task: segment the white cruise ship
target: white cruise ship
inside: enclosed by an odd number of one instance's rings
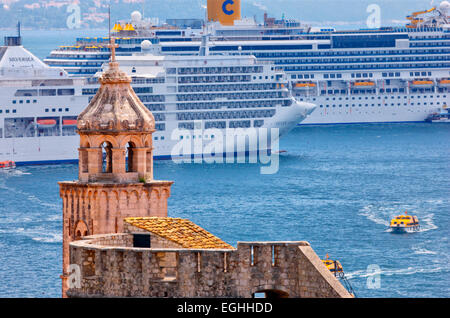
[[[318,109],[301,124],[367,123],[380,122],[423,122],[430,114],[442,112],[450,103],[450,5],[448,1],[444,1],[439,5],[428,10],[413,13],[407,17],[409,23],[404,27],[385,27],[378,29],[340,31],[330,28],[312,28],[290,20],[276,20],[265,16],[264,23],[260,25],[252,21],[242,19],[223,25],[214,18],[214,14],[209,16],[208,32],[211,36],[211,54],[254,55],[258,60],[272,62],[288,74],[293,93],[298,100],[318,104]],[[113,31],[119,38],[118,54],[126,56],[139,49],[139,44],[146,39],[160,44],[163,55],[197,55],[201,44],[201,29],[174,27],[159,28],[142,24],[139,14],[134,13],[132,21],[122,25],[116,24]],[[73,76],[85,75],[91,76],[99,70],[101,64],[108,58],[109,49],[104,46],[102,38],[80,38],[75,47],[66,47],[53,51],[46,63],[63,67]],[[223,9],[220,0],[209,0],[219,11]],[[227,5],[226,10],[236,9]]]
[[[45,64],[21,45],[21,37],[5,37],[5,46],[0,46],[0,161],[10,160],[19,163],[51,163],[73,161],[76,157],[76,150],[79,139],[75,134],[78,114],[88,104],[88,98],[81,93],[86,81],[80,78],[70,78],[64,69],[51,67]]]
[[[122,68],[132,77],[134,91],[155,116],[157,131],[154,135],[155,159],[171,159],[173,146],[180,140],[172,140],[172,133],[176,128],[188,131],[208,130],[212,128],[224,131],[229,128],[278,128],[280,136],[286,133],[307,117],[316,107],[312,104],[299,102],[294,99],[287,88],[288,82],[286,75],[271,63],[259,62],[252,56],[207,56],[207,46],[203,47],[204,53],[200,56],[173,57],[153,55],[154,49],[150,43],[144,43],[143,52],[134,56],[117,58]],[[62,69],[47,66],[21,46],[20,36],[6,39],[5,46],[0,48],[0,161],[12,160],[18,164],[76,162],[79,137],[76,133],[77,116],[87,105],[98,89],[97,78],[72,78]],[[211,141],[215,136],[202,136],[195,137]]]

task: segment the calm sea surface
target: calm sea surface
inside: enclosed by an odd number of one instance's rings
[[[348,278],[359,297],[450,297],[450,172],[449,168],[450,148],[450,124],[387,124],[320,126],[299,127],[281,140],[281,149],[288,151],[280,157],[280,171],[274,175],[260,175],[260,165],[180,165],[167,161],[155,162],[155,178],[175,181],[169,201],[169,216],[188,218],[233,245],[239,241],[284,240],[307,240],[321,258],[328,254],[341,262]],[[57,182],[77,179],[77,166],[72,165],[19,167],[15,172],[0,172],[0,297],[60,297],[60,277],[62,265],[62,205]],[[419,218],[422,228],[419,233],[398,235],[387,232],[388,220],[406,210]],[[29,39],[30,50],[43,58],[53,48],[61,44],[70,44],[76,32],[66,35],[43,33],[42,38],[43,51],[37,38]],[[370,268],[380,268],[379,288],[371,288],[377,280]]]

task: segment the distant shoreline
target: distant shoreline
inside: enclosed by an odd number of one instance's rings
[[[79,28],[79,29],[57,28],[48,28],[50,29],[42,28],[36,28],[36,29],[28,27],[21,27],[21,31],[81,31],[84,29]],[[0,31],[16,31],[17,29],[17,27],[13,27],[3,28],[0,27]],[[101,31],[108,31],[108,29],[104,28],[85,28],[84,30]]]

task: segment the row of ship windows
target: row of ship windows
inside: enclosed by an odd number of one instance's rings
[[[262,53],[256,52],[250,52],[250,54],[254,55],[258,58],[283,57],[310,57],[341,56],[382,55],[400,55],[423,54],[440,54],[448,52],[448,49],[433,48],[434,49],[384,50],[371,50],[363,51],[327,52],[266,52]],[[206,72],[224,73],[229,72],[243,72],[247,73],[256,72],[262,72],[262,67],[230,67],[226,68],[208,67],[203,68],[181,68],[178,70],[178,74],[206,74]],[[83,65],[92,66],[101,66],[100,63],[92,62],[75,62],[77,63],[69,62],[59,61],[56,63],[52,63],[52,66],[61,66],[74,65],[79,66]],[[442,46],[446,47],[450,44],[443,42],[433,43],[411,43],[411,47],[435,47]],[[109,55],[108,57],[99,57],[98,60],[105,60],[109,59]],[[87,59],[86,57],[78,56],[73,58],[81,59],[79,58]],[[71,58],[66,56],[60,56],[63,58]],[[272,51],[275,47],[270,47]],[[215,69],[220,69],[216,71],[211,71]],[[240,71],[241,68],[244,71]]]
[[[214,76],[192,77],[181,77],[177,80],[179,84],[192,83],[212,83],[217,82],[221,83],[228,82],[250,82],[251,80],[251,76],[247,75],[244,75],[240,76]]]
[[[284,107],[288,107],[292,105],[292,99],[288,99],[286,100],[275,100],[267,101],[269,100],[259,101],[233,102],[206,103],[177,103],[177,110],[187,110],[210,109],[220,109],[224,107],[229,109],[244,108],[261,108],[276,107],[278,104]]]
[[[132,80],[132,84],[158,84],[165,83],[165,78],[162,77],[149,79],[150,78],[141,78],[133,77]]]
[[[241,90],[273,90],[279,88],[274,82],[270,84],[260,84],[228,85],[201,85],[195,86],[197,85],[187,86],[178,86],[178,92],[199,92],[222,91],[231,91],[235,92]]]
[[[249,99],[266,99],[287,98],[287,92],[265,92],[263,93],[246,93],[218,94],[195,94],[181,95],[177,95],[177,101],[213,101],[216,99],[226,99],[230,100]]]
[[[138,94],[152,94],[153,92],[153,87],[136,87],[134,88],[133,88],[135,93]],[[98,92],[98,88],[90,88],[86,89],[82,89],[82,95],[94,95]]]
[[[139,95],[140,100],[144,103],[156,102],[157,103],[161,102],[165,102],[165,99],[166,100],[164,95]]]
[[[347,70],[351,70],[382,69],[391,69],[426,68],[450,68],[450,63],[426,63],[422,64],[375,64],[343,65],[309,66],[288,66],[284,67],[285,72],[306,71],[328,71]]]
[[[46,127],[36,125],[33,118],[5,119],[5,133],[4,138],[23,138],[44,137],[67,136],[76,136],[76,127],[72,125],[67,127],[63,125],[61,128],[59,118],[40,118],[46,120],[54,121],[54,125]],[[164,123],[159,123],[155,125],[157,131],[165,131],[165,127],[166,127]],[[3,130],[4,129],[0,128],[0,138],[3,138]],[[66,119],[72,120],[76,120],[76,117],[67,117]],[[163,141],[164,137],[161,138]],[[65,120],[63,117],[63,122]],[[39,118],[37,122],[39,122]]]
[[[49,62],[49,66],[56,67],[70,67],[83,66],[100,67],[102,66],[104,62],[103,60],[99,60],[98,62],[81,62],[67,61]]]
[[[334,98],[326,98],[327,101],[332,100],[343,100],[345,99],[341,97],[337,98],[333,97]],[[412,95],[411,96],[407,95],[408,96],[403,96],[403,98],[404,99],[409,99],[409,98],[413,99],[416,97]],[[401,99],[402,97],[402,96],[391,96],[391,99]],[[346,97],[345,100],[356,100],[358,99],[355,97],[351,97],[351,99],[348,97]],[[422,99],[426,99],[429,97],[426,95],[422,97],[424,98]],[[434,97],[438,98],[441,98],[441,95],[437,95]],[[377,100],[381,100],[382,98],[381,96],[378,96]],[[442,98],[446,98],[448,96],[446,95],[442,95]],[[375,97],[371,97],[370,99],[373,100],[377,99]],[[369,100],[369,96],[364,98],[365,100]],[[358,100],[362,100],[364,99],[361,97],[359,97]],[[421,96],[417,96],[417,99],[421,99]],[[385,99],[390,99],[387,97],[383,97],[384,100]],[[315,99],[317,98],[313,98],[313,101],[317,100]],[[433,96],[430,96],[430,98],[433,98]],[[300,100],[303,101],[303,99]]]
[[[409,39],[412,40],[431,40],[429,39],[435,40],[450,39],[450,35],[443,35],[441,36],[433,34],[434,35],[413,36]]]
[[[357,104],[348,105],[350,104],[341,105],[343,104],[335,105],[320,105],[320,108],[324,108],[324,107],[328,108],[333,107],[331,108],[340,107],[367,107],[371,106],[374,107],[377,105],[380,107],[383,106],[402,106],[402,103],[396,103],[398,104],[393,103],[389,104],[387,103],[386,104],[362,104],[356,105]],[[429,104],[426,102],[422,104],[425,106],[434,106],[434,104],[435,103],[431,102]],[[415,104],[416,103],[407,104],[409,103],[403,103],[404,106],[414,106]],[[440,106],[441,104],[440,102],[436,102],[436,105]],[[422,105],[421,103],[417,103],[417,106],[421,106]],[[445,103],[442,105],[446,105]]]
[[[166,109],[165,105],[163,104],[144,104],[149,110],[153,112],[160,111],[165,111]]]
[[[263,73],[263,66],[252,66],[250,67],[212,67],[190,68],[178,68],[178,75],[203,74],[207,74],[230,73]],[[168,74],[172,74],[175,73],[175,69],[168,69]]]
[[[307,57],[344,56],[352,56],[373,55],[377,56],[394,55],[407,55],[430,54],[437,54],[450,53],[450,49],[426,49],[420,50],[412,49],[414,50],[409,49],[407,50],[388,50],[390,51],[383,50],[375,51],[371,50],[365,51],[339,51],[317,52],[283,52],[261,53],[254,53],[255,57],[260,58],[295,57]]]
[[[15,109],[9,110],[11,109],[5,109],[4,112],[5,110],[5,114],[9,114],[10,112],[13,113],[17,113],[17,110]],[[0,114],[4,113],[3,112],[2,108],[1,110],[0,108]]]
[[[12,104],[22,104],[26,103],[27,104],[33,103],[37,103],[37,100],[14,100],[13,99]]]
[[[34,89],[25,89],[23,90],[18,90],[15,92],[15,96],[19,97],[24,96],[24,97],[31,96],[72,96],[76,93],[74,89],[38,89],[40,90]]]
[[[364,97],[357,97],[359,98],[353,97],[345,97],[345,99],[342,97],[335,98],[337,97],[330,98],[332,97],[327,97],[326,100],[363,100],[363,98]],[[378,96],[376,99],[373,95],[370,99],[367,95],[364,99],[367,100],[371,99],[373,100],[377,99],[381,100],[382,98],[385,99],[389,99],[389,97],[385,96],[386,97]],[[421,95],[416,96],[412,95],[405,95],[404,94],[403,99],[407,99],[409,98],[413,99],[417,96],[417,99],[421,99]],[[447,98],[447,95],[430,95],[430,98],[434,98],[432,97],[439,98]],[[391,99],[396,99],[394,98],[400,99],[403,97],[401,96],[391,96]],[[424,94],[423,99],[427,99],[429,95],[425,95]],[[318,99],[315,97],[311,100],[315,101]],[[300,101],[303,101],[303,98],[301,98]]]
[[[429,47],[446,46],[450,46],[450,43],[446,42],[427,42],[423,43],[410,43],[410,47]]]
[[[250,128],[251,126],[252,121],[251,120],[248,120],[244,121],[229,121],[228,124],[228,128]],[[223,129],[227,128],[227,122],[223,121],[217,121],[215,122],[205,122],[205,129]],[[179,123],[178,126],[179,129],[194,130],[195,128],[195,123],[193,122],[186,122],[182,123]],[[264,124],[264,120],[254,120],[253,123],[253,127],[258,128],[262,127]],[[198,136],[199,140],[202,136]],[[207,138],[206,136],[205,134],[205,138]],[[195,139],[195,135],[193,138]]]
[[[433,88],[425,88],[421,89],[417,88],[410,88],[410,94],[419,93],[417,94],[426,93],[444,93],[449,90],[446,88],[437,88],[436,91],[433,91]],[[376,94],[378,90],[372,89],[364,89],[358,90],[353,88],[350,92],[351,94],[356,95],[360,94],[365,95]],[[389,93],[395,93],[406,94],[406,88],[387,88],[385,89],[380,89],[379,92],[380,94]],[[343,95],[347,95],[350,91],[343,89],[345,90],[321,90],[321,95],[336,95],[340,94]],[[307,93],[297,93],[297,96],[307,95],[310,93],[306,92]],[[410,95],[413,96],[415,95]]]
[[[264,78],[266,80],[268,80],[269,78],[269,76],[264,76],[266,77],[261,76],[257,77],[258,76],[253,76],[254,81],[255,80],[259,78],[259,80],[262,80]],[[274,78],[274,76],[270,76],[270,79],[275,79]],[[278,78],[277,79],[278,81]]]
[[[289,59],[277,60],[273,62],[278,65],[306,64],[342,64],[365,63],[372,63],[376,62],[383,63],[402,62],[406,62],[435,61],[446,61],[450,60],[450,56],[446,55],[447,56],[438,56],[416,57],[404,57],[382,58],[360,58],[338,59],[294,59],[296,60]]]
[[[177,113],[177,120],[181,121],[188,120],[200,120],[223,119],[258,118],[268,118],[272,117],[276,114],[276,110],[271,109],[269,110],[263,110],[245,111],[223,112],[207,112],[185,113]]]

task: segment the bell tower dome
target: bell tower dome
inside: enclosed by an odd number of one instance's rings
[[[63,281],[63,296],[66,296],[68,278],[70,274],[69,243],[85,236],[123,232],[123,220],[128,217],[167,217],[167,203],[173,181],[156,181],[153,177],[153,152],[152,135],[155,130],[155,121],[153,115],[142,103],[131,86],[132,79],[119,69],[119,65],[115,59],[115,43],[111,40],[111,61],[108,68],[99,79],[101,85],[97,93],[85,110],[78,117],[77,126],[80,137],[79,160],[79,177],[77,181],[67,182],[60,182],[60,195],[63,201],[63,273],[61,277]]]
[[[112,60],[107,71],[103,73],[99,80],[101,85],[97,93],[88,106],[78,117],[78,132],[80,136],[79,163],[79,181],[84,182],[137,182],[144,180],[149,181],[153,180],[153,169],[152,134],[155,130],[155,121],[153,115],[140,100],[131,86],[132,79],[119,69],[119,65],[115,60],[114,45],[112,45]]]

